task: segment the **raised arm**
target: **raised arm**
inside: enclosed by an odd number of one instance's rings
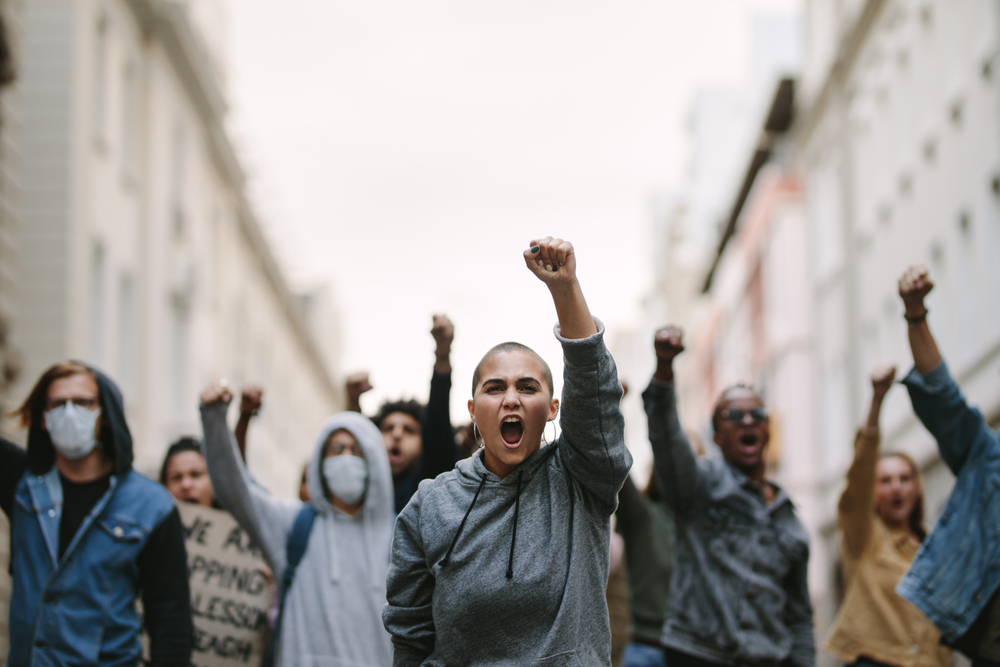
[[[914,369],[902,380],[909,392],[914,412],[937,442],[940,455],[956,476],[967,461],[985,456],[1000,455],[1000,441],[995,431],[989,428],[980,412],[969,404],[948,371],[926,321],[928,312],[924,304],[924,299],[934,286],[925,267],[917,266],[907,270],[899,280],[899,293],[905,305],[909,341],[914,360]]]
[[[628,473],[632,460],[624,442],[624,420],[620,407],[622,388],[614,361],[603,342],[604,327],[593,319],[576,276],[576,257],[571,243],[547,237],[533,242],[524,255],[527,267],[549,288],[559,319],[556,332],[564,351],[564,383],[560,422],[562,433],[558,449],[563,463],[580,486],[588,492],[609,516],[616,509],[618,492]]]
[[[249,385],[241,388],[240,416],[234,431],[234,435],[243,461],[246,462],[246,441],[248,428],[252,418],[258,414],[262,404],[263,388],[255,385]]]
[[[27,454],[25,449],[10,441],[0,437],[0,508],[9,519],[12,515],[16,489],[19,482],[27,468]]]
[[[201,394],[201,414],[204,433],[204,453],[209,474],[217,500],[238,522],[255,542],[260,545],[273,571],[279,573],[285,570],[285,543],[301,503],[273,498],[257,485],[250,483],[248,474],[226,420],[226,412],[233,394],[225,387],[215,383]]]
[[[896,371],[895,366],[881,366],[873,372],[871,380],[873,391],[866,427],[858,430],[854,445],[854,458],[847,474],[847,482],[838,504],[838,522],[843,536],[844,546],[850,557],[857,559],[867,544],[870,536],[873,517],[872,510],[874,499],[875,476],[880,438],[879,433],[879,415],[884,398],[892,384]]]
[[[657,359],[656,371],[650,384],[642,395],[648,422],[648,436],[653,450],[654,468],[662,486],[661,492],[668,503],[676,512],[684,512],[702,486],[702,474],[696,456],[681,425],[677,412],[673,369],[672,365],[674,358],[684,350],[682,330],[675,326],[668,326],[657,331],[654,337],[654,348]]]
[[[435,581],[427,563],[419,530],[420,508],[420,496],[419,491],[399,516],[394,529],[390,563],[387,575],[387,602],[382,611],[383,624],[392,637],[394,650],[393,667],[418,667],[434,650],[436,635],[432,610],[432,603]]]
[[[454,336],[454,325],[445,315],[434,315],[431,333],[436,342],[435,363],[432,376],[429,397],[421,429],[422,433],[421,479],[429,479],[454,468],[458,458],[458,454],[450,414],[450,400],[451,376],[450,351]]]

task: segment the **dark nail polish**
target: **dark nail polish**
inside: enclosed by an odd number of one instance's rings
[[[540,249],[538,245],[536,245],[531,247],[531,252],[533,253],[537,253],[539,250]]]

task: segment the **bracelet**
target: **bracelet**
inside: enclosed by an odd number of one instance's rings
[[[904,318],[910,326],[919,324],[925,321],[929,311],[925,306],[922,314],[915,316],[907,316],[904,312]]]

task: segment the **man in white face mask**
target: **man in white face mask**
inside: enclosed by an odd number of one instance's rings
[[[188,665],[193,640],[184,534],[173,500],[162,487],[132,470],[132,441],[125,419],[121,395],[114,383],[101,373],[78,362],[62,362],[46,370],[18,411],[22,425],[29,428],[27,451],[6,443],[0,451],[0,506],[12,521],[12,589],[8,664],[13,667],[32,664],[137,664],[143,652],[140,634],[142,623],[134,600],[142,596],[153,665]]]
[[[392,664],[391,641],[381,622],[394,513],[393,488],[389,461],[380,432],[371,421],[359,413],[347,412],[332,416],[320,429],[306,472],[310,503],[276,499],[251,482],[225,418],[231,393],[222,383],[207,388],[201,396],[205,457],[217,500],[259,544],[281,588],[282,600],[275,665],[310,665],[321,661],[374,667]],[[293,544],[300,540],[301,561],[295,562]],[[303,516],[309,520],[304,531],[300,527]],[[289,583],[286,569],[295,574]]]

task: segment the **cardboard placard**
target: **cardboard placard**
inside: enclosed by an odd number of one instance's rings
[[[261,664],[268,627],[267,613],[272,603],[272,588],[267,567],[259,550],[229,513],[216,509],[180,502],[178,508],[185,531],[195,636],[191,664],[197,667],[216,667],[257,666]]]

